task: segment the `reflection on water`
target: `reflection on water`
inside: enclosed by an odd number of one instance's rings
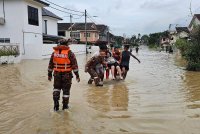
[[[70,110],[66,112],[60,111],[55,114],[52,110],[53,105],[52,96],[52,82],[47,82],[47,70],[48,60],[26,60],[19,64],[7,65],[0,66],[0,133],[25,134],[29,133],[32,134],[38,133],[39,134],[86,134],[95,133],[99,134],[106,133],[115,133],[157,134],[199,134],[200,130],[200,73],[185,71],[183,65],[186,63],[176,54],[171,55],[164,52],[149,51],[146,47],[141,47],[138,57],[141,61],[141,65],[131,58],[130,70],[125,81],[121,81],[105,80],[104,87],[96,87],[93,85],[86,85],[90,75],[84,73],[84,66],[88,58],[84,55],[77,56],[80,69],[81,82],[77,84],[73,79],[70,102]]]
[[[94,85],[90,86],[90,90],[89,88],[87,95],[88,95],[88,101],[91,107],[96,108],[94,109],[99,110],[103,112],[114,111],[127,111],[128,107],[128,90],[124,82],[121,82],[117,83],[113,81],[106,81],[104,85],[103,89],[99,87],[94,87]]]

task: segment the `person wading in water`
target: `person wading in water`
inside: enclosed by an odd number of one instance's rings
[[[129,70],[130,56],[132,56],[134,58],[140,63],[140,60],[136,57],[129,51],[128,51],[130,46],[129,45],[125,45],[124,47],[124,51],[122,53],[121,65],[119,66],[121,66],[123,79],[125,79],[128,71]]]

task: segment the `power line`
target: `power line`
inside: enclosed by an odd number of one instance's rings
[[[51,8],[61,12],[73,15],[78,16],[82,16],[84,15],[76,14],[64,11],[54,7],[50,6],[49,7]]]
[[[76,10],[66,8],[54,3],[49,1],[50,0],[44,0],[48,2],[49,2],[49,3],[61,8],[63,8],[63,9],[75,12],[84,13],[84,12]]]
[[[88,17],[93,23],[97,23],[96,22],[92,17],[93,16],[90,16],[87,12],[87,17],[88,15],[87,19]]]
[[[85,14],[82,15],[82,16],[75,18],[73,16],[73,19],[81,19]]]

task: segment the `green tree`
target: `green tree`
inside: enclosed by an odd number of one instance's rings
[[[182,56],[185,56],[186,50],[188,49],[188,45],[189,41],[188,43],[186,39],[178,39],[175,44],[175,45],[180,51]]]
[[[193,31],[191,34],[191,40],[189,44],[188,42],[188,46],[187,49],[185,53],[185,57],[188,62],[187,69],[193,71],[200,71],[200,26],[197,26]]]
[[[148,45],[149,36],[147,35],[143,35],[141,38],[142,42]]]

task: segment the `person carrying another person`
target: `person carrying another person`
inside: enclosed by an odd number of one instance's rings
[[[100,78],[103,83],[104,77],[105,66],[104,66],[100,63],[96,65],[96,71]],[[92,56],[92,57],[99,56],[101,51],[104,51],[106,54],[107,56],[107,46],[104,44],[100,44],[99,47],[99,51],[95,52]],[[107,57],[106,55],[105,59]]]
[[[100,49],[99,54],[100,55],[94,56],[86,63],[85,68],[85,72],[88,72],[89,73],[91,77],[88,82],[88,84],[92,84],[93,80],[94,81],[96,86],[103,86],[103,81],[101,80],[101,76],[99,76],[98,71],[97,72],[96,68],[98,64],[102,64],[102,65],[106,66],[105,57],[106,56],[105,51],[101,50]]]
[[[128,71],[129,70],[130,56],[132,56],[134,58],[140,63],[140,60],[136,57],[129,51],[128,51],[130,46],[129,45],[125,45],[124,47],[124,51],[122,53],[121,65],[119,66],[121,66],[123,79],[125,79]]]

